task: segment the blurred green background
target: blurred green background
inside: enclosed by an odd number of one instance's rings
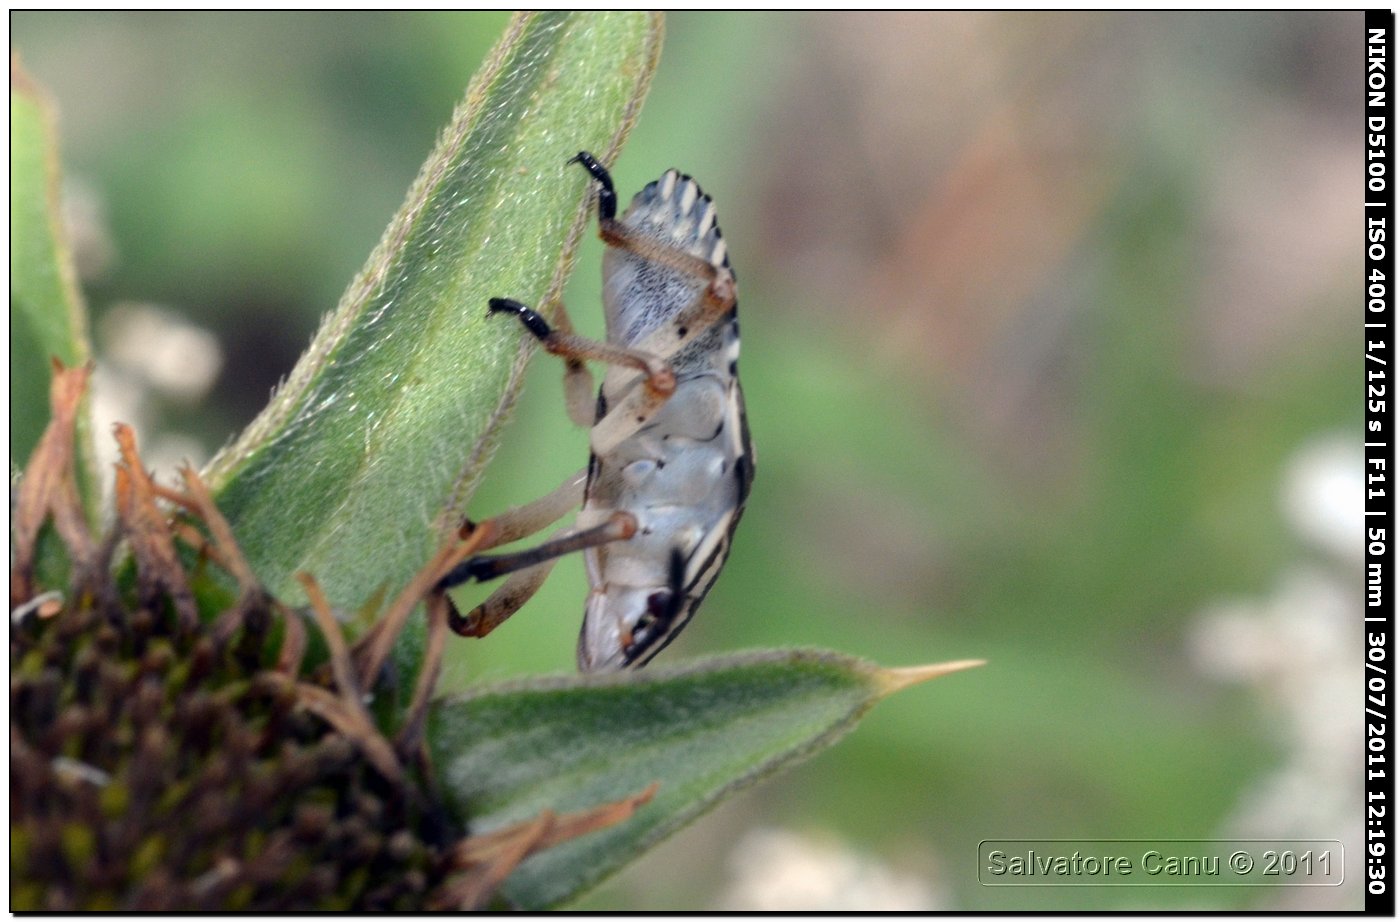
[[[890,699],[835,749],[730,801],[583,900],[593,909],[1360,908],[1360,374],[1356,298],[1361,179],[1362,14],[955,14],[686,14],[672,16],[654,90],[614,172],[623,200],[671,165],[693,174],[714,197],[741,285],[745,383],[759,474],[727,571],[668,660],[754,646],[823,646],[894,665],[983,656],[990,665]],[[68,14],[12,13],[12,48],[57,101],[71,220],[103,370],[98,411],[137,422],[154,465],[205,459],[253,417],[373,247],[506,17],[500,14]],[[976,882],[976,843],[991,838],[1195,838],[1341,838],[1349,850],[1342,888],[984,888]],[[473,514],[481,518],[550,489],[587,460],[587,434],[568,425],[555,361],[539,356]],[[565,561],[537,600],[487,641],[454,648],[448,683],[571,669],[585,583],[578,561]],[[601,335],[597,240],[588,240],[567,293],[576,323]],[[153,328],[181,334],[174,385],[155,373]]]

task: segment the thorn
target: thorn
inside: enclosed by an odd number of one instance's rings
[[[887,696],[912,686],[956,672],[985,665],[987,660],[971,659],[935,664],[885,669],[878,669],[875,674],[875,681],[881,697]]]

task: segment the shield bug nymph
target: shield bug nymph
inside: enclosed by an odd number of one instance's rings
[[[561,304],[553,327],[535,310],[513,299],[491,298],[489,312],[514,314],[546,350],[565,359],[565,393],[572,420],[591,427],[589,466],[545,498],[495,518],[497,544],[540,530],[583,501],[574,527],[533,549],[513,554],[477,555],[444,576],[441,586],[511,575],[491,597],[453,625],[459,633],[481,637],[514,613],[537,590],[560,554],[582,550],[590,587],[577,653],[581,671],[639,667],[652,659],[689,622],[723,567],[754,476],[754,457],[738,375],[739,335],[736,282],[712,201],[692,178],[671,169],[640,191],[620,219],[610,173],[591,155],[582,151],[570,161],[583,165],[597,187],[599,235],[607,246],[602,269],[607,340],[599,342],[575,335]],[[607,369],[595,401],[585,361],[605,362]]]

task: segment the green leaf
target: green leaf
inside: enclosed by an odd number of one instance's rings
[[[57,357],[69,368],[85,363],[91,355],[85,309],[60,217],[58,152],[51,108],[44,94],[22,70],[16,57],[11,66],[11,159],[10,196],[11,218],[10,404],[11,464],[23,466],[36,445],[49,418],[48,392],[51,375],[50,357]],[[91,509],[97,495],[91,427],[83,411],[77,437],[78,480]]]
[[[485,316],[488,297],[506,296],[545,306],[560,293],[587,218],[588,177],[565,160],[584,148],[611,162],[635,119],[659,54],[661,19],[640,13],[550,13],[517,15],[476,77],[376,250],[267,409],[211,464],[206,476],[257,574],[274,594],[293,601],[305,598],[292,576],[301,569],[315,574],[334,605],[352,609],[381,587],[395,592],[425,560],[445,528],[454,526],[492,453],[533,345],[515,322]]]
[[[623,824],[558,846],[525,861],[504,885],[503,895],[526,910],[554,906],[579,894],[734,791],[837,740],[881,697],[912,684],[980,663],[971,661],[890,671],[833,652],[765,651],[699,661],[679,668],[537,680],[476,690],[436,703],[428,735],[440,785],[452,807],[476,835],[536,816],[543,810],[573,811],[619,800],[660,782],[656,797]]]

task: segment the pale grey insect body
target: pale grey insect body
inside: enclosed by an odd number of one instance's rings
[[[597,526],[618,510],[634,515],[638,527],[631,538],[587,549],[584,553],[590,588],[578,649],[579,667],[586,671],[642,665],[656,655],[694,615],[724,563],[753,478],[754,457],[737,370],[740,341],[736,304],[703,332],[677,328],[713,281],[631,249],[610,246],[604,258],[604,296],[608,343],[658,355],[676,374],[675,390],[656,412],[633,429],[601,426],[608,413],[644,385],[645,376],[628,367],[609,366],[599,393],[584,505],[576,522],[579,530]],[[633,235],[704,261],[732,286],[732,273],[711,200],[690,177],[671,170],[637,194],[619,223]]]
[[[560,555],[583,550],[590,588],[576,656],[584,672],[644,665],[689,622],[722,568],[753,479],[754,458],[738,376],[739,337],[736,286],[711,200],[690,177],[671,170],[639,192],[620,220],[613,183],[604,165],[585,151],[571,160],[582,165],[597,185],[599,234],[608,246],[603,267],[607,339],[600,343],[575,334],[561,303],[553,323],[525,303],[501,296],[488,299],[488,314],[512,314],[547,351],[566,360],[565,393],[570,418],[590,427],[590,466],[543,498],[494,516],[479,545],[483,551],[539,531],[584,501],[574,526],[532,549],[502,554],[478,554],[455,565],[439,579],[437,588],[507,577],[496,591],[464,617],[451,609],[448,626],[464,636],[483,637],[510,617],[537,591]],[[604,362],[608,369],[594,403],[586,361]]]

